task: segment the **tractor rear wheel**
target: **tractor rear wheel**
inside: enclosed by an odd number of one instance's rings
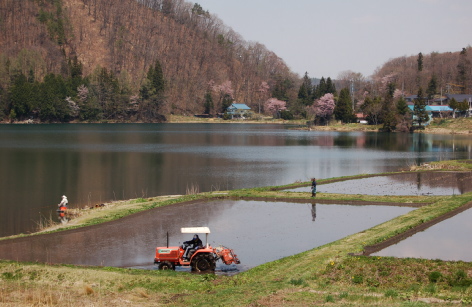
[[[200,254],[196,256],[195,256],[191,264],[193,272],[194,271],[199,272],[214,271],[216,266],[216,261],[213,255],[209,254]]]
[[[164,261],[160,263],[159,264],[158,266],[159,270],[175,270],[175,265],[168,261]]]

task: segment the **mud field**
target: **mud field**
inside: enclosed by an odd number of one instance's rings
[[[166,232],[169,232],[169,244],[175,247],[192,236],[180,234],[180,227],[197,226],[208,226],[212,232],[209,236],[209,243],[213,246],[224,245],[235,250],[242,264],[227,266],[218,262],[217,272],[228,274],[240,272],[264,263],[312,249],[369,228],[409,212],[415,208],[380,205],[324,204],[316,202],[310,203],[276,202],[233,200],[226,199],[207,202],[190,202],[158,208],[139,213],[114,221],[93,226],[50,234],[0,241],[0,258],[21,261],[33,261],[82,265],[128,267],[154,269],[153,261],[155,246],[166,246]]]

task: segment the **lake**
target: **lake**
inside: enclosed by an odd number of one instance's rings
[[[67,195],[71,207],[83,207],[114,200],[175,194],[186,194],[188,190],[211,191],[286,184],[301,180],[306,182],[312,177],[322,178],[392,171],[428,161],[472,158],[472,140],[469,136],[360,132],[336,132],[292,130],[290,126],[263,124],[52,124],[48,125],[0,125],[0,236],[4,236],[35,231],[39,220],[53,215],[62,195]]]

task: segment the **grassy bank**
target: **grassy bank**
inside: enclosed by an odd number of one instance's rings
[[[433,220],[472,201],[472,193],[447,197],[411,196],[386,196],[348,195],[319,193],[316,200],[387,202],[422,205],[418,209],[364,231],[311,250],[262,265],[232,277],[183,273],[171,271],[153,271],[99,267],[84,267],[0,261],[0,305],[13,306],[91,305],[102,306],[271,306],[343,305],[362,306],[369,305],[382,306],[419,306],[429,304],[472,304],[472,263],[417,259],[397,259],[389,257],[369,257],[361,255],[365,247],[376,244],[415,227]],[[310,199],[309,194],[283,191],[294,186],[309,185],[308,181],[284,186],[216,192],[165,198],[139,199],[89,210],[91,215],[81,215],[82,221],[72,227],[95,224],[142,210],[184,201],[223,197],[269,199]],[[352,179],[356,176],[319,180],[319,184],[338,180]]]

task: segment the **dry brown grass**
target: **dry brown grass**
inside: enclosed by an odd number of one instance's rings
[[[57,266],[46,266],[37,264],[23,265],[18,263],[2,264],[0,278],[0,306],[129,306],[156,306],[158,300],[164,296],[158,293],[150,293],[146,288],[130,286],[144,278],[120,273],[89,269],[74,269]],[[9,278],[2,277],[2,273],[8,273]]]

